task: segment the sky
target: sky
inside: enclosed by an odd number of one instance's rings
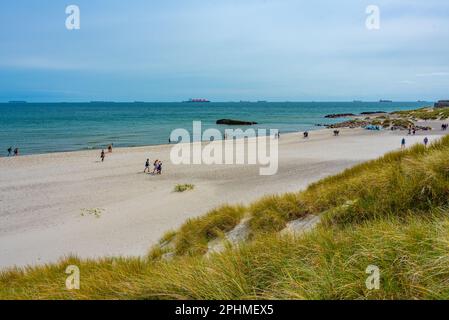
[[[110,101],[180,101],[192,98],[207,98],[214,101],[261,100],[278,101],[338,101],[391,99],[398,101],[449,99],[449,1],[445,0],[316,0],[312,1],[290,0],[89,0],[15,0],[2,2],[0,13],[0,101],[23,100],[40,102],[105,100]],[[80,10],[80,30],[66,29],[66,8],[70,5],[77,5]],[[377,5],[380,11],[380,28],[372,31],[366,27],[367,5]]]

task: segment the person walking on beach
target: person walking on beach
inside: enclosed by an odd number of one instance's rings
[[[14,150],[14,156],[18,156],[19,154],[19,150],[20,149],[16,148]]]
[[[11,156],[12,151],[12,147],[10,147],[7,149],[8,155],[8,157]]]
[[[308,138],[309,134],[308,131],[306,131],[303,133],[303,137],[305,138]]]
[[[160,160],[157,165],[157,174],[159,174],[159,176],[162,172],[162,163]]]
[[[406,141],[404,137],[401,142],[401,149],[404,149],[406,145]]]
[[[428,137],[425,137],[424,140],[424,145],[427,147],[429,141]]]
[[[145,165],[144,174],[148,169],[148,173],[150,173],[150,162],[148,158],[145,163]]]
[[[104,162],[105,157],[105,153],[103,149],[101,152],[100,159],[101,157],[101,162]]]
[[[159,160],[157,159],[156,159],[153,164],[153,170],[152,174],[155,174],[157,172]]]
[[[112,148],[113,144],[109,144],[111,145],[108,145],[108,152],[111,153],[112,153]]]

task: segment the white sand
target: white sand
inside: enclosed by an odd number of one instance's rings
[[[27,156],[13,158],[0,158],[0,267],[51,262],[69,254],[75,254],[83,258],[116,255],[143,255],[168,230],[177,228],[188,218],[204,214],[210,209],[225,203],[248,203],[266,194],[300,190],[312,182],[366,160],[375,158],[391,150],[399,149],[400,141],[405,132],[371,132],[361,129],[344,129],[338,137],[333,137],[330,130],[312,131],[309,140],[304,140],[300,134],[281,135],[279,149],[280,164],[278,173],[273,176],[260,176],[257,165],[205,165],[179,166],[171,164],[169,158],[170,146],[159,146],[117,149],[107,157],[104,163],[99,162],[99,150]],[[142,173],[146,158],[153,160],[157,158],[163,160],[163,176],[154,176]],[[192,183],[196,186],[193,191],[182,193],[172,192],[177,183]],[[90,215],[81,215],[83,209],[104,208],[100,218]],[[422,141],[423,136],[407,137],[407,145]],[[439,137],[440,131],[435,131],[429,137],[431,141]]]

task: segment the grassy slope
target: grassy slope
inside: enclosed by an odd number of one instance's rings
[[[162,249],[156,246],[145,259],[112,258],[94,261],[69,258],[56,264],[33,268],[11,270],[0,274],[0,298],[54,298],[77,299],[83,298],[144,299],[186,298],[221,299],[282,298],[304,299],[390,298],[449,298],[449,150],[449,135],[430,147],[416,146],[405,151],[391,153],[377,160],[365,163],[314,184],[303,192],[267,197],[247,207],[225,206],[212,211],[203,217],[187,221],[178,231],[167,233],[162,242],[172,243]],[[208,242],[233,228],[245,216],[250,216],[251,240],[238,248],[204,258]],[[289,221],[307,214],[320,214],[323,218],[320,227],[301,238],[279,237],[278,232]],[[81,290],[69,291],[65,289],[65,267],[71,264],[79,265],[81,272]],[[372,291],[367,290],[365,284],[367,265],[378,265],[381,273],[381,289]],[[170,261],[161,260],[160,256],[167,251],[174,252],[175,258]]]
[[[393,113],[400,116],[407,117],[414,119],[430,120],[443,119],[441,120],[448,119],[449,117],[449,108],[445,107],[441,108],[425,107],[427,108],[416,109],[418,110],[413,110],[397,111]]]

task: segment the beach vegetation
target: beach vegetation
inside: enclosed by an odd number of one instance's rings
[[[391,124],[392,126],[397,127],[404,129],[407,129],[414,126],[414,122],[408,119],[400,118],[396,118],[398,119],[392,119]]]
[[[102,214],[105,210],[106,209],[100,208],[85,208],[81,209],[81,216],[93,216],[97,218],[100,218]]]
[[[267,196],[247,206],[227,205],[217,208],[202,216],[188,220],[178,230],[167,233],[145,258],[127,258],[81,259],[70,256],[57,263],[23,268],[14,268],[0,272],[0,298],[7,299],[449,299],[449,163],[449,135],[426,147],[418,144],[404,150],[389,153],[378,159],[366,162],[312,184],[304,191],[282,195]],[[237,226],[243,218],[248,218],[251,238],[236,247],[227,246],[224,251],[205,256],[210,241],[219,238]],[[300,236],[281,235],[279,231],[289,222],[310,214],[320,215],[321,221],[315,229]],[[81,290],[67,290],[64,285],[66,265],[77,265],[81,271]],[[381,276],[379,290],[369,290],[366,285],[366,268],[370,265],[378,266]],[[172,259],[168,260],[163,258],[169,251]]]
[[[449,107],[438,108],[428,107],[413,110],[397,111],[392,113],[392,114],[416,120],[444,120],[449,118]]]
[[[382,126],[383,128],[387,128],[391,126],[391,120],[387,118],[388,119],[386,119],[382,122]]]
[[[205,215],[200,217],[188,219],[180,228],[172,238],[173,250],[178,256],[183,255],[195,255],[207,253],[208,243],[213,240],[223,236],[227,232],[233,229],[240,221],[246,213],[246,207],[236,205],[236,206],[225,205],[216,209],[212,210]]]
[[[194,185],[192,184],[177,184],[174,188],[174,192],[182,192],[189,191],[194,189]]]

